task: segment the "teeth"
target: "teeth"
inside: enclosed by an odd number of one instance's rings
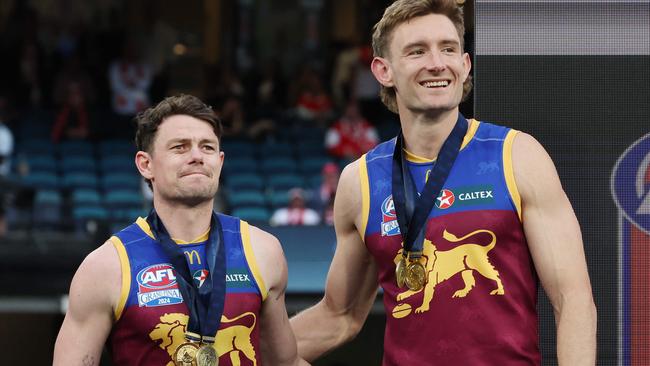
[[[427,81],[422,83],[423,86],[428,88],[437,87],[445,87],[449,85],[448,81],[444,80],[446,81]]]

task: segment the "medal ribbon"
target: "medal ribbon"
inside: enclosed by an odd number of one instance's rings
[[[189,340],[214,342],[214,337],[219,327],[224,307],[226,285],[225,281],[226,269],[225,252],[222,227],[217,216],[213,211],[211,221],[211,228],[205,250],[209,273],[207,278],[201,286],[197,288],[190,273],[189,267],[183,251],[171,238],[156,212],[152,208],[147,220],[154,236],[171,262],[177,275],[177,280],[181,294],[188,308],[189,318],[186,335]],[[194,339],[192,335],[197,335],[200,339]]]
[[[455,160],[458,154],[463,140],[468,128],[468,124],[465,118],[459,113],[455,126],[443,144],[433,168],[419,198],[415,198],[417,190],[403,154],[403,135],[401,131],[397,137],[393,155],[392,172],[392,194],[398,223],[403,241],[403,256],[418,259],[421,255],[424,239],[424,225],[443,186],[448,177]]]

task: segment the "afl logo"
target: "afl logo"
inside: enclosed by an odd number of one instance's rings
[[[442,209],[446,209],[450,207],[454,204],[455,200],[455,196],[453,192],[449,190],[445,189],[442,189],[439,196],[437,198],[435,204],[437,208]]]
[[[400,230],[395,211],[394,201],[393,200],[392,195],[389,195],[383,202],[381,206],[382,216],[381,228],[381,232],[382,236],[391,236],[395,235],[400,234]]]
[[[163,289],[173,287],[176,283],[176,279],[173,268],[170,264],[157,264],[145,268],[140,271],[137,276],[137,281],[142,287],[150,289]]]
[[[392,198],[392,194],[383,201],[382,206],[382,212],[384,219],[387,219],[396,218],[394,203]]]
[[[647,134],[632,145],[624,152],[617,162],[613,170],[611,181],[611,188],[613,197],[616,204],[623,216],[641,230],[650,234],[650,134]]]

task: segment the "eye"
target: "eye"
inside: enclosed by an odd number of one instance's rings
[[[421,55],[422,55],[426,52],[422,49],[414,49],[409,52],[408,55],[418,56]]]
[[[216,147],[212,145],[204,145],[203,148],[208,151],[216,151]]]

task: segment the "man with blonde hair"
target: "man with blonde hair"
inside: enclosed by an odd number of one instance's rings
[[[381,99],[390,110],[400,115],[401,133],[395,138],[381,144],[345,168],[341,176],[334,209],[337,248],[329,273],[323,300],[291,319],[301,356],[310,361],[353,338],[359,332],[376,297],[378,285],[382,287],[386,318],[383,365],[541,365],[536,309],[539,280],[554,306],[557,326],[557,352],[560,365],[594,365],[595,357],[596,316],[578,223],[549,156],[533,137],[518,131],[461,116],[458,105],[471,88],[469,55],[463,51],[464,26],[462,13],[454,0],[399,0],[389,6],[374,29],[372,72],[382,86]]]

